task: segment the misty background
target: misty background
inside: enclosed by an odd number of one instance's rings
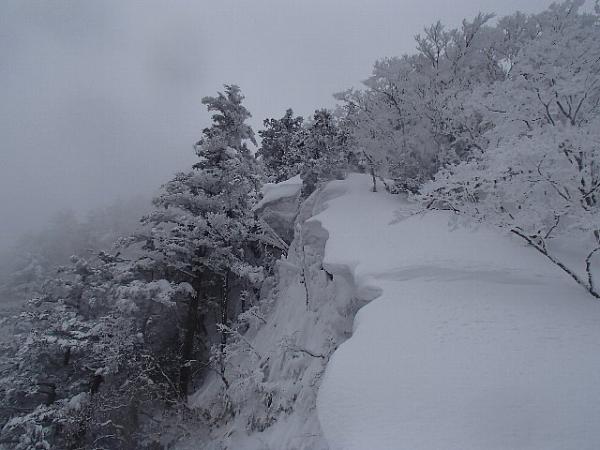
[[[402,0],[355,0],[161,1],[45,1],[3,0],[0,4],[0,249],[8,248],[22,232],[41,229],[56,210],[71,209],[80,214],[122,199],[149,198],[175,171],[188,168],[196,159],[192,147],[210,118],[199,100],[220,90],[223,83],[236,83],[242,88],[255,130],[261,127],[264,117],[281,117],[288,106],[300,115],[309,115],[316,107],[334,107],[333,93],[349,87],[359,87],[376,59],[410,52],[415,48],[414,35],[439,18],[448,26],[457,26],[463,17],[474,17],[479,11],[506,14],[516,11],[536,12],[550,5],[550,0]]]

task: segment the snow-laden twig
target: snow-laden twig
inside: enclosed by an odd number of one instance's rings
[[[592,250],[587,256],[585,261],[586,263],[586,271],[588,282],[591,292],[599,293],[596,287],[594,278],[592,270],[592,259],[595,254],[600,250],[600,246]],[[597,298],[600,298],[600,296],[596,295]]]

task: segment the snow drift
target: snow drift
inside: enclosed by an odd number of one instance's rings
[[[379,297],[358,312],[352,336],[332,356],[318,395],[318,417],[331,449],[479,450],[484,449],[597,449],[600,441],[600,358],[596,347],[600,339],[600,304],[559,270],[546,262],[539,254],[519,242],[484,227],[453,226],[452,214],[441,212],[418,213],[410,203],[384,193],[369,192],[369,179],[356,175],[343,182],[332,182],[325,191],[338,196],[328,202],[326,210],[314,217],[330,234],[325,248],[324,267],[333,274],[350,272],[359,292],[379,292]]]

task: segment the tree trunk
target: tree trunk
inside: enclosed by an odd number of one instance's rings
[[[220,309],[220,323],[225,327],[228,326],[229,282],[229,270],[227,270],[222,280],[222,287]],[[225,375],[225,350],[227,343],[227,332],[225,328],[221,330],[220,356],[219,361],[219,373],[224,384],[227,390],[229,389],[229,383]]]
[[[186,324],[182,350],[180,371],[179,388],[179,394],[182,399],[187,398],[188,387],[191,380],[191,360],[193,355],[194,341],[198,325],[198,311],[201,293],[201,279],[199,277],[194,280],[193,285],[196,295],[189,300],[188,311],[186,319]]]
[[[370,174],[372,178],[373,187],[372,190],[373,192],[377,192],[377,188],[375,171],[373,167],[371,165],[370,170]]]
[[[224,327],[228,325],[228,317],[229,295],[229,271],[226,272],[223,278],[222,291],[220,310],[221,319],[221,323]],[[221,346],[223,352],[227,342],[227,333],[224,331],[222,331],[221,336]]]

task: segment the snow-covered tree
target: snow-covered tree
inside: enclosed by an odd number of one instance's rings
[[[310,120],[303,124],[303,117],[294,117],[292,109],[288,109],[282,119],[269,119],[264,121],[265,129],[258,132],[262,138],[261,147],[257,154],[265,165],[269,177],[274,181],[282,181],[296,175],[301,175],[305,185],[305,193],[311,193],[318,182],[338,178],[343,175],[351,162],[352,152],[352,142],[350,138],[348,129],[344,127],[347,123],[334,116],[331,112],[325,109],[316,110]]]
[[[347,120],[352,126],[352,133],[371,170],[383,176],[393,178],[400,188],[415,191],[444,164],[467,158],[473,151],[479,151],[485,144],[482,134],[486,125],[478,112],[468,107],[469,95],[476,86],[490,84],[504,77],[502,55],[498,49],[504,38],[500,31],[487,25],[492,16],[480,14],[471,21],[463,21],[461,28],[446,30],[440,22],[424,29],[424,34],[416,37],[418,53],[397,58],[386,58],[375,63],[372,75],[364,82],[365,90],[349,90],[335,95],[344,105]]]
[[[255,143],[253,131],[245,122],[251,115],[242,104],[243,97],[238,86],[226,85],[224,93],[219,93],[217,97],[205,97],[202,101],[210,111],[214,111],[212,126],[203,130],[203,137],[195,146],[199,160],[189,172],[179,173],[163,187],[163,192],[153,201],[158,208],[144,219],[149,232],[141,237],[160,272],[170,280],[189,282],[194,290],[189,297],[183,333],[179,387],[182,395],[186,395],[191,375],[195,338],[199,325],[211,304],[218,304],[219,322],[225,325],[229,323],[229,293],[234,279],[242,279],[252,283],[261,281],[262,269],[250,263],[251,244],[256,226],[252,211],[252,205],[258,195],[259,179],[256,162],[247,145],[247,141]]]
[[[343,177],[349,165],[349,157],[351,153],[351,141],[346,130],[340,124],[331,112],[325,109],[315,110],[313,116],[300,133],[296,147],[300,164],[300,172],[303,182],[303,191],[305,195],[310,194],[320,182]]]
[[[600,133],[600,29],[597,15],[579,12],[582,1],[567,1],[528,19],[538,33],[530,33],[513,57],[507,77],[486,89],[478,90],[470,101],[482,114],[489,129],[484,133],[489,144],[482,153],[456,165],[445,167],[423,191],[431,198],[483,220],[498,224],[519,236],[561,268],[596,297],[600,297],[600,287],[594,277],[593,267],[600,251]],[[565,235],[580,236],[588,249],[584,257],[585,269],[581,272],[561,261],[553,250],[552,241]]]
[[[297,146],[304,119],[300,116],[294,117],[293,109],[287,109],[285,115],[280,119],[265,119],[263,123],[264,129],[257,132],[261,138],[261,146],[257,152],[257,156],[263,163],[270,181],[275,182],[280,182],[298,174],[300,170],[301,156],[298,152]]]
[[[1,440],[12,444],[16,448],[69,448],[101,443],[104,448],[121,448],[130,446],[136,432],[141,411],[150,407],[155,400],[175,395],[163,368],[159,367],[160,352],[164,347],[151,348],[152,333],[147,323],[151,304],[178,295],[177,285],[163,285],[144,296],[139,294],[135,284],[136,267],[119,258],[102,252],[94,262],[75,257],[70,264],[62,268],[57,276],[46,283],[43,295],[31,300],[29,307],[14,319],[18,324],[16,338],[18,343],[13,349],[9,363],[3,365],[0,380],[3,407],[7,409],[10,418],[1,430]]]

